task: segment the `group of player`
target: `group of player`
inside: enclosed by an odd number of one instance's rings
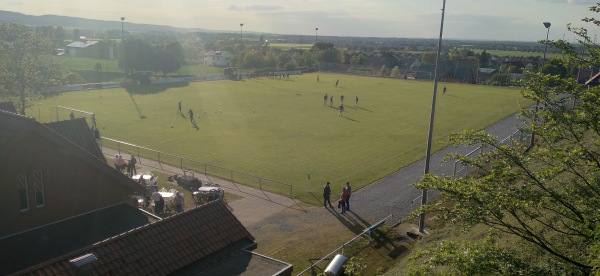
[[[343,116],[344,106],[344,96],[343,93],[340,97],[340,105],[338,108],[339,112],[339,116]],[[330,107],[333,107],[333,100],[334,102],[333,96],[329,96],[326,94],[325,94],[323,100],[324,98],[324,105],[327,105],[328,101]],[[355,102],[354,107],[357,108],[359,99],[358,96],[355,96]]]
[[[190,107],[187,113],[190,119],[190,121],[192,125],[194,128],[198,128],[198,127],[195,121],[194,114],[193,110]],[[185,117],[182,110],[182,103],[180,100],[178,103],[178,109],[177,113],[181,114],[184,118]]]

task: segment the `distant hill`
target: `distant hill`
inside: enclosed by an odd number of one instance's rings
[[[49,15],[36,16],[13,12],[0,10],[0,21],[7,21],[17,23],[23,25],[36,27],[37,26],[61,26],[65,29],[82,29],[105,30],[119,30],[121,27],[121,21],[117,20],[113,21],[97,20],[63,16]],[[212,32],[208,30],[197,28],[181,28],[163,25],[139,24],[128,22],[126,22],[127,31],[142,32]]]

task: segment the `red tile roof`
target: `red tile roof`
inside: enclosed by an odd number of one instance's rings
[[[250,244],[254,241],[253,237],[229,210],[222,200],[217,200],[180,214],[175,215],[154,223],[135,229],[93,245],[19,272],[16,274],[39,275],[74,275],[78,273],[93,275],[143,275],[158,274],[162,275],[175,272],[204,258],[240,241],[245,240]],[[69,261],[90,253],[98,259],[78,268]]]
[[[86,151],[97,157],[102,161],[106,162],[105,158],[85,119],[86,118],[78,118],[76,119],[59,121],[55,122],[47,123],[42,124],[66,138],[70,141],[79,146]]]

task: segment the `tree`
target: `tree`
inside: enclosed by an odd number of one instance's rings
[[[482,224],[500,233],[518,238],[524,245],[532,249],[513,256],[525,260],[527,251],[543,252],[527,259],[538,261],[541,266],[551,267],[556,270],[547,274],[586,275],[600,273],[600,214],[597,209],[600,204],[600,133],[600,86],[583,87],[574,79],[545,71],[528,71],[523,81],[522,93],[525,98],[538,102],[545,108],[525,109],[520,113],[525,123],[523,130],[536,135],[535,143],[531,147],[529,139],[508,144],[502,143],[495,137],[485,132],[467,131],[450,135],[448,145],[484,145],[489,151],[472,158],[453,153],[449,158],[456,158],[464,164],[479,168],[476,175],[451,179],[443,176],[425,175],[415,187],[441,191],[444,196],[440,205],[426,205],[420,211],[440,210],[440,219],[461,223],[467,226]],[[581,57],[567,41],[549,42],[549,46],[560,50],[565,54],[560,63],[576,61],[584,66],[600,63],[600,49],[593,47],[587,49],[589,55]],[[583,40],[591,41],[582,28],[569,28]],[[587,17],[584,21],[600,26],[600,21]],[[599,3],[589,9],[599,14],[600,7]],[[452,207],[444,204],[452,201]]]
[[[382,65],[379,76],[382,77],[387,77],[389,75],[389,71],[386,65]]]
[[[398,66],[395,66],[392,70],[390,76],[396,78],[400,77],[401,72]]]
[[[62,85],[67,72],[62,65],[52,58],[54,47],[50,41],[42,38],[39,34],[33,32],[26,27],[18,24],[5,22],[0,25],[0,64],[0,97],[9,100],[17,97],[19,103],[18,108],[22,114],[24,114],[28,99],[37,97],[50,88],[56,87]]]
[[[186,64],[185,63],[185,56],[184,52],[183,47],[180,42],[175,41],[165,45],[164,50],[177,60],[180,65]]]
[[[81,31],[78,29],[74,29],[72,33],[73,37],[72,35],[72,40],[75,41],[79,41],[81,37]]]
[[[421,211],[439,210],[441,220],[460,222],[467,226],[483,224],[499,232],[516,237],[536,250],[546,253],[536,255],[534,259],[547,263],[557,262],[561,274],[572,275],[599,273],[600,241],[600,163],[600,87],[582,87],[571,77],[565,78],[557,74],[545,74],[529,71],[523,83],[523,96],[538,103],[545,108],[522,110],[521,116],[526,124],[522,130],[536,135],[536,143],[530,147],[529,139],[508,144],[502,143],[494,136],[484,132],[466,131],[450,135],[448,145],[483,145],[489,150],[476,157],[469,157],[453,154],[449,158],[456,158],[464,164],[477,167],[479,171],[478,175],[453,179],[441,176],[425,175],[415,187],[441,191],[445,197],[444,201],[453,202],[452,208],[443,204],[424,206]],[[583,64],[600,64],[600,49],[589,48],[589,55],[582,59],[566,41],[555,41],[548,45],[562,50],[565,55],[565,61],[576,60]],[[583,39],[589,42],[589,37],[578,29],[571,29]],[[590,9],[598,14],[600,10],[600,3]],[[600,26],[600,21],[588,19],[595,24]]]
[[[169,73],[178,71],[181,67],[181,65],[177,57],[171,52],[169,52],[165,50],[158,50],[157,53],[157,59],[158,59],[156,63],[157,67],[156,69],[162,72],[163,76],[166,78],[167,74]]]
[[[243,58],[243,63],[245,68],[262,68],[264,65],[264,58],[263,54],[259,51],[250,51],[246,52]]]

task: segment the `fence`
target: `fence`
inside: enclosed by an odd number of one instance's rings
[[[276,181],[231,169],[202,162],[173,154],[153,149],[148,148],[106,137],[101,137],[101,147],[113,148],[120,153],[136,154],[139,163],[143,164],[144,158],[156,161],[162,167],[163,164],[177,167],[183,171],[193,171],[227,180],[234,184],[237,183],[255,187],[263,190],[277,193],[286,196],[290,198],[294,198],[292,185]]]
[[[522,142],[531,140],[531,133],[523,131],[524,130],[517,130],[507,137],[500,141],[500,145],[504,145],[508,144],[513,146],[516,141]],[[460,176],[465,176],[471,173],[477,169],[475,166],[468,166],[464,164],[459,160],[455,160],[453,174],[453,178]],[[482,145],[470,152],[465,155],[466,157],[470,157],[474,156],[478,154],[482,154],[485,147]]]
[[[302,271],[297,274],[297,276],[298,276],[302,275],[310,270],[312,276],[312,272],[315,266],[319,263],[325,260],[334,254],[341,251],[342,256],[344,253],[344,248],[361,237],[366,234],[370,235],[372,231],[386,223],[384,222],[393,216],[391,213],[390,215],[376,223],[366,228],[359,234],[340,246],[323,257],[313,264],[312,263],[309,267]]]

